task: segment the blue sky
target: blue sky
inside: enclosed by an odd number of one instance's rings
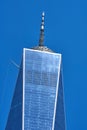
[[[39,40],[40,29],[41,19],[41,15],[42,11],[45,11],[45,45],[56,52],[62,53],[63,57],[63,68],[64,84],[65,104],[66,116],[66,120],[67,130],[87,130],[87,74],[87,1],[85,0],[65,0],[67,1],[61,0],[62,1],[54,0],[43,0],[45,1],[39,0],[38,1],[32,0],[0,0],[0,130],[4,130],[12,95],[13,93],[16,80],[17,76],[18,70],[11,62],[11,60],[13,60],[18,64],[20,64],[22,55],[22,51],[23,47],[27,47],[29,48],[37,45]]]

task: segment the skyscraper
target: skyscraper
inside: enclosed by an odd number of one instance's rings
[[[64,102],[63,90],[62,75],[62,68],[61,66],[62,62],[61,57],[62,59],[61,54],[57,53],[55,53],[43,44],[44,40],[44,13],[42,13],[42,21],[41,25],[40,36],[39,45],[30,49],[24,48],[23,51],[23,59],[21,64],[17,81],[16,85],[9,114],[6,127],[6,130],[65,130],[65,121]]]

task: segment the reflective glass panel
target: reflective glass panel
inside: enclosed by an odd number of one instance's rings
[[[57,73],[61,70],[59,70],[60,66],[60,55],[58,55],[54,53],[52,53],[37,51],[29,49],[30,50],[26,49],[25,50],[24,54],[25,56],[23,60],[25,61],[24,66],[24,86],[24,130],[52,130],[53,119],[54,113],[54,107],[55,103],[56,91],[59,73]]]

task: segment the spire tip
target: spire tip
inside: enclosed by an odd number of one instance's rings
[[[45,12],[43,10],[42,14],[43,18],[45,16]]]

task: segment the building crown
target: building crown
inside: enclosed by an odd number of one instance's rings
[[[44,21],[45,13],[43,11],[42,16],[42,18],[40,32],[40,37],[38,46],[33,47],[32,49],[37,50],[43,51],[52,52],[53,54],[53,51],[45,46],[44,45]]]

